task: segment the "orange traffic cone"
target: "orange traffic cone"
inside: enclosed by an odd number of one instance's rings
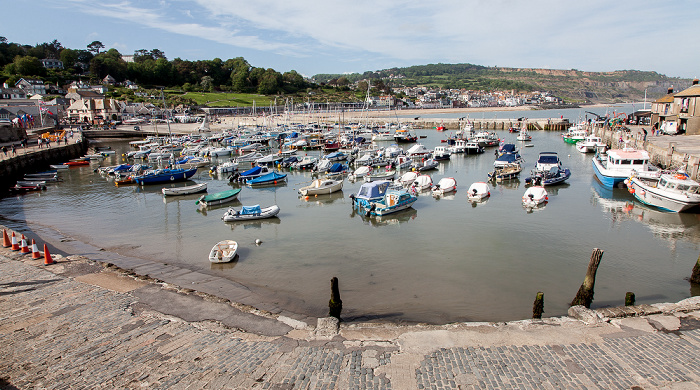
[[[44,260],[44,265],[50,265],[56,263],[52,258],[50,254],[48,249],[47,244],[44,244],[44,256],[45,262]]]
[[[26,238],[22,233],[21,237],[20,246],[20,252],[24,254],[31,253],[31,249],[28,247]]]
[[[10,247],[11,245],[10,239],[7,233],[6,229],[3,229],[3,247]]]
[[[40,259],[42,256],[38,249],[37,244],[36,244],[34,239],[32,239],[32,244],[31,248],[32,254],[32,259]]]
[[[14,232],[12,232],[11,241],[12,239],[11,246],[11,250],[16,251],[17,251],[20,249],[19,244],[17,240],[16,236]]]

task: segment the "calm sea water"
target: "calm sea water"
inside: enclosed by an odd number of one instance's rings
[[[688,279],[699,252],[700,220],[696,214],[669,214],[642,207],[624,190],[603,189],[593,175],[589,155],[579,154],[574,147],[563,142],[558,133],[532,132],[534,147],[520,148],[526,162],[522,180],[493,186],[489,200],[474,205],[467,200],[466,188],[474,181],[484,181],[494,162],[493,148],[480,156],[455,156],[430,173],[434,182],[447,175],[457,178],[458,192],[439,199],[422,194],[412,209],[382,218],[367,218],[352,211],[349,195],[356,192],[361,183],[345,182],[342,193],[302,199],[296,190],[312,179],[310,172],[288,172],[289,183],[258,189],[244,188],[234,206],[279,204],[282,212],[274,219],[228,224],[221,221],[225,208],[199,212],[194,196],[163,199],[161,185],[116,187],[111,180],[92,171],[97,166],[73,168],[62,174],[64,181],[41,193],[0,199],[0,216],[55,228],[65,235],[123,255],[154,259],[238,281],[286,308],[314,316],[326,316],[330,277],[338,276],[346,319],[379,319],[397,322],[499,321],[529,318],[536,292],[545,292],[545,316],[564,315],[583,278],[593,247],[606,251],[597,275],[594,307],[623,304],[626,291],[635,292],[638,303],[676,301],[692,295]],[[530,213],[521,206],[525,178],[540,151],[555,151],[574,174],[566,184],[549,188],[549,204]],[[224,238],[239,241],[239,261],[231,264],[210,264],[206,256],[213,245]],[[204,170],[199,171],[193,181],[208,183],[210,193],[232,188],[225,178],[212,177]],[[446,134],[430,130],[419,130],[427,147],[435,147]],[[515,135],[501,131],[498,135],[515,144]],[[122,157],[111,157],[100,164],[116,165]],[[119,151],[127,150],[127,142],[111,144]],[[258,247],[254,243],[257,238],[264,242]]]

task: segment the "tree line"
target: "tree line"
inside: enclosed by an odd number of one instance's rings
[[[180,88],[186,91],[221,91],[241,93],[255,93],[267,95],[280,94],[292,94],[313,86],[294,70],[284,73],[280,73],[270,68],[261,68],[252,66],[242,57],[224,60],[217,58],[211,60],[191,61],[178,58],[169,61],[163,52],[157,49],[149,50],[143,49],[134,51],[133,63],[125,61],[119,51],[113,48],[106,50],[104,45],[99,41],[92,42],[84,49],[65,48],[58,40],[33,46],[10,42],[4,37],[0,37],[0,81],[13,85],[21,78],[35,78],[60,86],[78,79],[87,79],[93,83],[100,83],[108,74],[118,82],[128,80],[147,88],[153,87]],[[64,69],[45,69],[42,64],[41,59],[56,59],[62,61]]]

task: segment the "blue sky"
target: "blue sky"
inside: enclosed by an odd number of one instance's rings
[[[655,1],[565,0],[440,0],[436,1],[394,0],[311,1],[305,0],[163,0],[157,1],[135,0],[0,0],[3,12],[0,34],[12,42],[34,45],[56,39],[68,48],[81,49],[96,40],[127,55],[139,49],[161,49],[168,59],[180,58],[190,60],[244,57],[252,66],[273,69],[282,72],[293,70],[308,76],[320,73],[346,73],[434,63],[469,63],[488,66],[523,67],[601,71],[629,69],[655,71],[673,77],[700,78],[700,0]]]

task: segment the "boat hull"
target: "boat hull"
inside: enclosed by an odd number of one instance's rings
[[[138,176],[134,177],[134,181],[138,184],[142,185],[149,184],[157,184],[162,183],[182,181],[186,180],[191,177],[196,173],[197,169],[198,168],[194,167],[187,170],[180,170],[165,172],[161,174],[149,175]]]
[[[162,188],[163,195],[168,196],[177,196],[193,194],[207,191],[207,183],[200,183],[195,185],[182,187],[170,188]]]
[[[262,219],[275,217],[279,213],[280,209],[277,205],[274,205],[269,207],[261,209],[259,214],[241,214],[233,209],[229,209],[226,213],[221,219],[225,222],[229,222],[244,221]]]
[[[666,211],[675,212],[684,212],[697,207],[700,203],[696,201],[687,201],[680,199],[680,196],[673,197],[664,194],[658,189],[645,184],[643,180],[637,177],[632,177],[626,182],[630,193],[641,203]]]

